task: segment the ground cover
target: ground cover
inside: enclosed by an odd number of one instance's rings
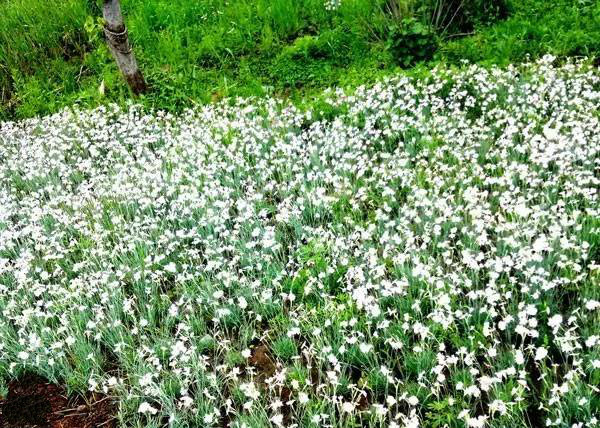
[[[451,427],[597,426],[600,409],[600,290],[599,285],[600,75],[589,64],[557,64],[551,56],[536,64],[487,69],[472,65],[459,70],[438,67],[421,80],[398,76],[347,94],[340,90],[330,91],[302,108],[277,98],[234,99],[177,114],[114,106],[0,124],[0,391],[6,396],[12,379],[34,374],[66,388],[65,393],[106,394],[118,403],[117,424],[129,427]]]

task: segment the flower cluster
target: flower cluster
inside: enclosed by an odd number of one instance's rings
[[[121,418],[132,426],[209,427],[416,427],[597,426],[600,409],[600,204],[600,74],[582,63],[553,66],[551,57],[538,63],[503,69],[466,66],[458,72],[435,68],[427,78],[394,77],[353,92],[329,91],[305,109],[274,99],[236,99],[179,114],[103,107],[90,111],[65,111],[49,117],[0,124],[0,381],[31,370],[78,390],[101,390],[119,399]]]
[[[342,0],[325,0],[325,1],[324,5],[326,10],[330,11],[334,11],[338,9],[341,5]]]

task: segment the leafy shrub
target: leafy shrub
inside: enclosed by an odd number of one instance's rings
[[[391,25],[389,33],[387,46],[398,63],[405,67],[411,66],[419,62],[428,60],[432,58],[438,46],[438,38],[432,28],[413,18],[407,18],[402,21],[400,25]]]
[[[278,55],[273,59],[271,69],[273,80],[279,81],[284,87],[318,86],[331,79],[335,72],[334,67],[344,67],[356,60],[368,49],[367,44],[357,39],[342,28],[325,30],[317,35],[305,35],[297,38],[289,45],[284,47]]]

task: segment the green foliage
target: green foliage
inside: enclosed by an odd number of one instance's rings
[[[342,0],[337,10],[326,10],[323,0],[150,0],[146,1],[122,0],[122,7],[138,60],[152,91],[138,100],[147,106],[176,111],[194,104],[214,101],[229,96],[258,96],[273,93],[298,99],[330,86],[355,87],[397,71],[398,65],[410,67],[423,62],[432,63],[433,55],[439,61],[459,62],[464,59],[474,62],[504,64],[550,53],[561,55],[597,55],[600,49],[600,4],[589,0],[560,0],[550,3],[533,0]],[[102,35],[99,4],[93,0],[6,0],[0,4],[0,118],[20,118],[50,113],[71,105],[93,106],[110,102],[125,104],[130,94],[106,46]],[[455,36],[473,32],[468,38]]]
[[[374,394],[381,396],[387,393],[389,385],[387,378],[382,374],[380,369],[378,368],[373,370],[368,374],[367,381],[367,385]]]
[[[49,110],[55,110],[54,99],[59,91],[69,92],[73,90],[75,81],[79,78],[78,69],[73,63],[74,58],[81,57],[92,48],[82,25],[88,13],[84,4],[76,0],[64,0],[58,8],[50,7],[46,0],[8,0],[0,3],[0,118],[4,110],[13,108],[22,103],[24,99],[36,105],[48,103]],[[26,107],[22,115],[26,116],[37,113],[35,108]]]
[[[335,74],[337,69],[342,69],[351,63],[357,61],[358,53],[368,49],[366,42],[357,39],[350,33],[341,28],[325,30],[320,35],[305,35],[297,38],[290,44],[283,47],[281,51],[271,62],[271,79],[275,82],[279,81],[279,86],[290,87],[322,87],[327,85]]]
[[[490,25],[506,17],[508,13],[508,6],[505,0],[447,0],[443,1],[432,0],[423,2],[426,6],[432,19],[436,26],[451,34],[467,32],[472,31],[476,28],[483,26]]]
[[[427,411],[425,415],[427,422],[432,428],[451,427],[462,427],[463,424],[458,417],[460,407],[455,404],[451,405],[448,399],[441,400],[432,402],[427,405]]]
[[[552,2],[542,2],[531,0],[510,1],[508,8],[510,17],[488,28],[482,29],[473,36],[449,42],[443,48],[443,57],[452,62],[459,62],[465,60],[487,64],[496,64],[505,65],[509,63],[525,61],[529,58],[533,59],[548,53],[561,57],[572,56],[588,56],[597,57],[600,52],[600,2],[583,0],[559,0]]]
[[[291,361],[292,357],[296,356],[298,353],[298,349],[296,344],[294,340],[286,336],[283,336],[273,342],[272,348],[274,353],[277,357],[283,361],[287,362]]]
[[[398,62],[405,67],[411,66],[421,61],[425,61],[431,59],[437,48],[438,44],[438,39],[433,28],[426,25],[414,18],[407,18],[402,21],[400,25],[392,25],[389,32],[388,47]]]
[[[435,29],[439,35],[452,35],[467,32],[485,25],[491,25],[497,21],[506,17],[508,13],[508,6],[505,0],[386,0],[384,7],[384,11],[398,22],[410,18],[416,18],[426,25]]]
[[[509,12],[507,2],[504,0],[473,0],[466,3],[464,14],[463,25],[462,30],[464,31],[465,27],[475,28],[483,26],[491,25],[498,21],[506,18]]]

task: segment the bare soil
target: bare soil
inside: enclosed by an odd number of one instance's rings
[[[265,380],[270,377],[274,374],[276,370],[276,366],[271,357],[269,349],[265,344],[260,344],[252,350],[251,356],[248,361],[249,364],[257,369],[257,379],[260,383],[264,383]]]
[[[51,384],[41,377],[29,375],[9,384],[7,397],[0,399],[0,428],[116,428],[116,405],[109,397],[98,394],[92,394],[85,398],[78,396],[67,397],[65,389],[57,385]]]

